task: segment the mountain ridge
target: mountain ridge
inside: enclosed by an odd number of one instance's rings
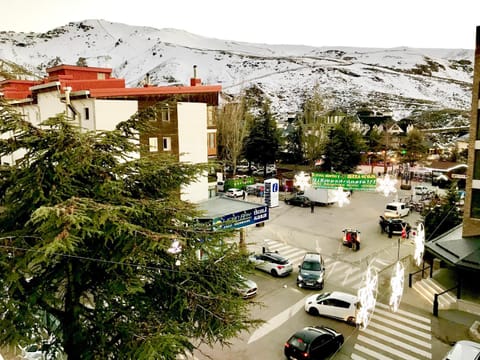
[[[43,33],[30,33],[0,32],[0,77],[44,77],[46,68],[60,64],[75,64],[83,61],[89,66],[112,67],[114,76],[125,78],[127,86],[140,86],[148,73],[151,84],[160,86],[186,84],[193,75],[193,65],[197,66],[198,77],[206,84],[221,84],[225,95],[235,96],[249,87],[255,87],[272,101],[272,109],[282,119],[300,110],[304,100],[314,89],[319,87],[327,108],[353,109],[363,106],[392,112],[395,119],[400,119],[420,110],[450,109],[467,110],[471,107],[471,88],[473,80],[473,63],[474,51],[467,49],[420,49],[404,47],[389,48],[317,47],[302,45],[280,45],[258,44],[204,37],[181,30],[128,25],[99,19],[90,19],[65,25]]]

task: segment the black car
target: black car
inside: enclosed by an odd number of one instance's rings
[[[323,326],[312,326],[303,328],[290,337],[285,344],[284,353],[287,359],[323,359],[327,358],[337,351],[342,345],[344,341],[343,335],[331,328]]]
[[[380,216],[379,224],[382,233],[386,233],[390,235],[388,236],[395,235],[402,235],[402,231],[405,230],[407,239],[408,238],[411,230],[411,227],[409,223],[399,218],[392,218],[394,219],[387,218],[383,217],[385,216]]]
[[[295,194],[295,195],[289,198],[286,198],[285,201],[286,204],[289,204],[302,207],[310,207],[311,205],[311,200],[307,197],[303,195]]]

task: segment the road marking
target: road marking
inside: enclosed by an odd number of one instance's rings
[[[425,348],[427,348],[431,349],[431,343],[418,339],[417,338],[398,331],[386,326],[379,324],[374,321],[370,321],[367,329],[361,331],[365,331],[371,328],[377,329],[393,335],[396,336],[401,337],[408,341],[415,343]]]
[[[428,331],[428,333],[431,329],[431,326],[428,324],[418,323],[418,321],[411,320],[402,315],[397,314],[381,309],[376,308],[378,309],[375,309],[375,314],[382,314],[388,316],[390,318],[400,322],[405,323],[409,325],[412,325],[417,328]]]
[[[416,314],[400,309],[398,309],[396,313],[399,314],[401,314],[408,317],[413,318],[419,321],[421,321],[428,324],[431,324],[431,319],[427,317]],[[391,308],[387,305],[382,303],[377,302],[376,305],[377,307],[381,307],[388,310]]]
[[[304,308],[304,305],[307,297],[303,298],[293,305],[288,308],[282,312],[278,314],[269,320],[259,328],[255,330],[248,340],[248,344],[249,344],[257,340],[266,335],[275,329],[279,327],[285,322],[295,315],[300,309]]]
[[[391,358],[383,355],[377,352],[363,346],[356,344],[355,344],[354,348],[372,357],[377,360],[395,360]],[[355,354],[351,354],[351,358],[353,359],[356,357],[352,356]],[[359,357],[360,359],[364,359],[365,358]]]
[[[357,336],[357,341],[361,341],[369,344],[376,347],[377,348],[387,352],[400,358],[403,360],[418,360],[418,358],[413,357],[405,353],[394,348],[379,342],[372,339],[370,339],[362,335]],[[380,354],[379,354],[375,356],[376,360],[381,358],[377,356],[382,354]],[[353,347],[356,348],[356,345]]]
[[[408,344],[403,341],[398,340],[390,336],[384,335],[369,328],[365,328],[362,332],[363,333],[371,335],[376,338],[390,344],[417,354],[429,359],[431,359],[431,353],[418,348],[414,346]],[[364,342],[368,343],[372,340],[364,340]]]
[[[374,316],[372,316],[372,320],[369,322],[375,321],[375,323],[379,323],[376,321],[379,321],[389,325],[398,329],[403,330],[407,332],[426,339],[431,341],[431,334],[421,331],[414,329],[413,329],[409,326],[404,325],[400,324],[396,321],[391,321],[385,317],[374,314]]]

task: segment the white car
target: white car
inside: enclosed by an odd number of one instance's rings
[[[426,195],[435,191],[431,188],[425,185],[418,185],[414,187],[414,191],[416,195]]]
[[[253,254],[249,257],[250,261],[254,263],[256,269],[258,269],[267,272],[276,277],[279,276],[288,276],[293,270],[293,266],[290,260],[274,252],[266,252],[259,254]]]
[[[480,343],[467,340],[462,340],[455,343],[451,350],[446,354],[443,360],[476,360],[480,359]]]
[[[406,203],[400,202],[392,202],[385,205],[384,217],[387,218],[399,218],[404,217],[409,215],[410,211],[410,209]]]
[[[231,188],[227,190],[226,195],[228,197],[235,198],[239,197],[243,197],[244,193],[243,189]]]
[[[329,317],[344,321],[350,324],[355,324],[356,322],[357,313],[359,306],[359,298],[355,295],[337,291],[329,292],[312,295],[306,299],[305,306],[305,311],[312,315],[317,315]]]
[[[241,281],[240,285],[236,288],[236,290],[240,296],[244,299],[248,299],[253,297],[256,296],[258,287],[256,283],[253,280],[245,278],[246,277],[241,276]]]

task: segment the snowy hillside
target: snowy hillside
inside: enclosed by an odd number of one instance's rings
[[[415,108],[428,109],[448,108],[466,110],[471,107],[471,88],[473,72],[473,50],[393,48],[389,49],[357,48],[332,48],[284,45],[253,44],[201,37],[181,30],[140,27],[99,20],[89,20],[77,23],[72,23],[45,33],[26,33],[0,32],[0,78],[15,73],[20,79],[22,71],[18,66],[37,76],[45,76],[45,68],[63,63],[75,64],[83,57],[89,66],[112,67],[115,76],[125,78],[128,86],[138,86],[148,72],[153,85],[188,84],[193,74],[193,65],[197,65],[197,75],[206,84],[221,84],[225,93],[234,95],[254,84],[272,100],[273,107],[280,117],[298,110],[306,94],[310,93],[314,86],[319,86],[329,106],[350,109],[364,104],[384,110],[392,111],[396,120],[406,116]]]

